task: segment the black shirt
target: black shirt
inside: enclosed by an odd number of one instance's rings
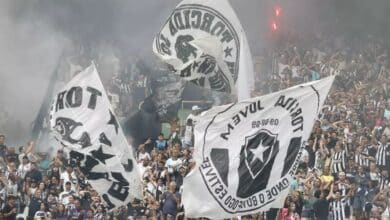
[[[327,220],[329,212],[329,204],[330,204],[328,200],[324,199],[318,199],[318,200],[314,202],[313,207],[315,215],[315,217],[319,220]]]
[[[6,214],[11,212],[15,207],[10,206],[8,203],[4,206],[4,207],[2,211],[3,214]],[[5,220],[16,220],[16,215],[18,214],[14,213],[13,214],[7,217],[2,218]]]
[[[34,217],[35,213],[40,210],[40,206],[43,201],[42,199],[38,198],[37,198],[34,196],[33,196],[30,201],[29,208],[28,216],[33,217]]]
[[[42,180],[42,174],[39,170],[35,169],[33,169],[26,173],[26,177],[24,178],[29,177],[33,180],[35,180],[35,182],[40,183]]]

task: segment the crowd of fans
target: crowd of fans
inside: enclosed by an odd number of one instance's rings
[[[291,192],[285,202],[285,207],[254,215],[237,217],[243,219],[279,219],[283,220],[302,219],[333,219],[337,220],[352,219],[389,219],[390,197],[389,179],[390,163],[390,71],[389,58],[386,49],[379,43],[371,41],[342,49],[328,42],[311,47],[304,47],[288,41],[274,51],[276,64],[274,70],[263,83],[258,82],[255,94],[259,95],[277,91],[301,83],[319,79],[331,75],[336,75],[336,80],[316,123],[306,147],[297,173],[291,187]],[[151,137],[137,147],[137,162],[144,185],[144,200],[136,200],[112,212],[107,212],[106,207],[97,193],[90,185],[77,166],[77,161],[72,161],[62,149],[58,149],[53,157],[35,152],[33,141],[17,149],[6,145],[6,135],[0,135],[0,193],[1,219],[17,219],[17,216],[25,216],[30,219],[176,219],[184,218],[184,212],[181,201],[183,178],[195,166],[192,160],[193,146],[190,129],[196,122],[190,114],[187,126],[171,123],[171,134],[167,137],[161,134],[157,137]],[[115,93],[126,93],[128,88],[121,81],[126,80],[113,77],[112,95],[113,106],[120,104],[121,97],[115,97]],[[144,88],[145,79],[139,78],[140,88]],[[202,110],[194,106],[192,114],[197,114]],[[118,111],[127,112],[126,108]]]
[[[363,41],[357,42],[339,42],[338,45],[331,41],[316,41],[315,47],[299,47],[286,40],[284,45],[276,53],[276,67],[274,72],[258,91],[260,94],[272,92],[301,83],[319,79],[331,75],[336,75],[335,82],[315,125],[306,147],[301,164],[291,188],[291,192],[285,202],[285,208],[279,211],[273,210],[265,215],[272,219],[276,219],[276,215],[282,220],[299,219],[334,219],[338,220],[351,219],[389,219],[390,193],[389,175],[390,169],[390,78],[389,59],[387,49],[379,42],[370,38]]]

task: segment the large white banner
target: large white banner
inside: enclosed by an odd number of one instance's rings
[[[125,137],[118,121],[111,107],[106,93],[104,89],[94,64],[93,64],[73,78],[56,96],[53,103],[50,116],[51,128],[54,138],[64,147],[70,152],[70,158],[80,162],[79,166],[91,185],[96,190],[111,209],[125,204],[135,198],[142,198],[142,189],[141,182],[131,148],[128,143]]]
[[[220,219],[260,212],[272,208],[282,208],[284,200],[288,193],[291,181],[296,171],[304,147],[320,110],[326,98],[334,79],[333,76],[322,80],[300,85],[267,95],[250,99],[230,105],[215,107],[198,117],[195,129],[195,149],[194,158],[197,164],[195,169],[185,178],[183,188],[183,202],[187,217],[206,217],[214,219]]]
[[[250,91],[253,87],[253,64],[251,55],[245,33],[233,9],[227,0],[184,0],[176,7],[154,40],[153,46],[153,50],[157,56],[170,65],[176,73],[185,79],[190,81],[202,87],[209,88],[215,91],[237,94],[239,99],[250,98]]]

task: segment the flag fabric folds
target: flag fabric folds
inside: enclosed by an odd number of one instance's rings
[[[220,219],[227,218],[265,211],[271,208],[282,208],[305,145],[317,117],[333,82],[334,77],[329,77],[322,80],[296,86],[278,92],[228,105],[215,107],[199,116],[195,128],[195,146],[194,159],[197,165],[184,180],[182,198],[187,217],[207,217],[213,219]]]
[[[251,55],[246,37],[239,20],[231,6],[227,0],[184,0],[176,7],[154,40],[153,47],[153,52],[165,62],[170,65],[175,72],[186,80],[190,81],[199,86],[221,92],[236,94],[239,99],[250,98],[250,91],[253,86],[253,64]]]
[[[70,159],[75,162],[93,188],[97,191],[108,206],[111,209],[124,205],[136,198],[142,198],[142,189],[140,177],[137,170],[131,147],[129,146],[118,121],[110,105],[109,100],[100,79],[94,64],[93,64],[75,76],[55,97],[50,114],[50,125],[53,136],[69,153]]]

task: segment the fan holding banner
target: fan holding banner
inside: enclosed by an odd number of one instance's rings
[[[98,192],[107,205],[108,209],[111,210],[124,205],[136,198],[142,198],[142,186],[132,151],[125,137],[118,121],[112,110],[109,101],[94,64],[93,64],[78,74],[56,95],[51,109],[50,116],[51,131],[54,137],[69,153],[71,160],[77,161],[76,165],[84,175],[93,188]]]
[[[322,80],[296,86],[278,92],[228,105],[214,107],[196,118],[197,122],[195,129],[195,146],[194,159],[197,165],[184,180],[182,199],[187,217],[206,217],[214,219],[228,218],[236,216],[251,214],[269,210],[271,208],[282,208],[292,180],[295,175],[303,149],[322,106],[333,82],[334,77],[329,77]]]

